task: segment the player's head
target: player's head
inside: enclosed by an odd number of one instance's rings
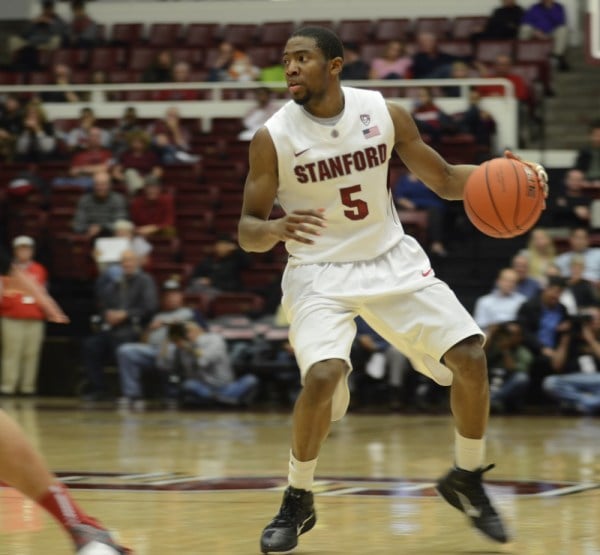
[[[297,104],[307,104],[311,99],[322,100],[331,86],[339,87],[339,75],[343,65],[344,49],[341,41],[332,31],[321,27],[303,27],[293,33],[285,46],[283,61],[288,86],[293,99]]]

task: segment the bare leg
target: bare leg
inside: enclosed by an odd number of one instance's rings
[[[328,435],[331,422],[332,398],[338,383],[344,376],[347,369],[346,363],[338,358],[320,362],[311,367],[305,379],[305,384],[295,404],[293,419],[292,453],[300,461],[308,461],[317,458],[322,443]]]

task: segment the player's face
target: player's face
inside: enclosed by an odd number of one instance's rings
[[[297,36],[290,39],[286,45],[283,57],[283,64],[289,91],[294,101],[298,104],[304,105],[313,99],[317,101],[325,97],[329,81],[332,77],[330,73],[331,61],[327,61],[313,38]]]

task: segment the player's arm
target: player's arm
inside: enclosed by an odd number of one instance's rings
[[[387,106],[393,121],[395,130],[395,150],[409,170],[438,195],[443,198],[450,200],[459,200],[463,198],[463,191],[467,178],[477,166],[471,165],[450,165],[433,149],[424,142],[410,113],[397,104],[388,102]]]
[[[268,220],[277,194],[279,181],[277,155],[272,139],[267,129],[263,127],[254,136],[249,147],[249,172],[245,183],[243,204],[238,229],[238,240],[242,249],[249,252],[264,252],[270,250],[278,241],[294,240],[308,244],[314,242],[303,234],[318,235],[318,227],[323,226],[324,218],[317,210],[295,211],[279,219]]]

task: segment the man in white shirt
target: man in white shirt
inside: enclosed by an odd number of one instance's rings
[[[570,242],[571,250],[557,256],[554,262],[559,268],[563,277],[570,277],[571,260],[574,256],[579,255],[583,257],[585,262],[585,269],[582,277],[594,283],[600,282],[600,248],[590,248],[589,231],[585,228],[576,228],[571,231],[570,238]]]

